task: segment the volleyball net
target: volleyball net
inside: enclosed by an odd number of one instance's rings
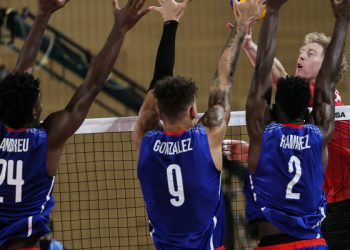
[[[148,220],[142,194],[137,176],[137,169],[132,150],[132,133],[137,117],[126,117],[124,118],[113,118],[87,119],[77,132],[66,144],[57,176],[54,192],[56,203],[54,211],[52,215],[54,238],[63,242],[66,249],[154,249],[152,240],[149,233]],[[245,219],[245,201],[242,190],[243,184],[243,176],[247,162],[239,160],[229,161],[224,156],[223,189],[226,206],[226,233],[225,240],[227,249],[250,249],[256,246],[256,230],[247,225]],[[232,112],[226,139],[249,142],[245,123],[245,112]],[[336,113],[337,120],[350,120],[350,106],[337,108]],[[246,157],[242,154],[242,159]]]

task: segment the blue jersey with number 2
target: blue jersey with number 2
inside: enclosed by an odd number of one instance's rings
[[[221,172],[216,169],[211,154],[206,131],[203,126],[199,125],[194,128],[172,135],[159,131],[150,131],[142,139],[138,167],[138,174],[152,230],[151,234],[157,249],[214,249],[222,245],[223,235],[223,202],[220,190],[221,184]]]
[[[48,176],[47,171],[47,135],[43,127],[17,130],[8,129],[1,125],[0,132],[0,247],[4,245],[8,240],[15,238],[24,238],[37,234],[42,235],[50,231],[47,225],[54,202],[51,195],[54,181],[54,177]]]
[[[311,124],[300,125],[271,123],[265,130],[263,136],[260,157],[256,170],[253,175],[248,176],[245,185],[245,192],[247,200],[247,217],[249,221],[266,220],[278,228],[283,232],[297,238],[303,239],[320,238],[320,224],[325,216],[325,206],[326,202],[322,187],[324,176],[322,161],[322,151],[323,137],[318,127]]]

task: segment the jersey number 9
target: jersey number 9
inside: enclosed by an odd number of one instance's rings
[[[184,195],[183,182],[181,170],[180,166],[176,164],[172,164],[168,166],[167,171],[167,178],[169,193],[175,198],[170,199],[171,204],[174,206],[178,207],[182,205],[184,203],[185,199]],[[175,180],[174,182],[174,178],[175,176]]]

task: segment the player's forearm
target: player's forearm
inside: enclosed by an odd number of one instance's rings
[[[223,50],[219,60],[218,67],[213,80],[211,84],[210,89],[208,107],[209,109],[217,105],[224,107],[225,111],[229,112],[229,100],[231,89],[233,76],[235,71],[243,41],[245,31],[247,24],[235,23]]]
[[[243,48],[243,49],[249,60],[251,64],[255,67],[256,58],[257,50],[257,46],[254,42],[250,41],[252,42],[245,42]]]
[[[272,70],[272,83],[274,87],[276,87],[278,79],[282,77],[286,77],[288,75],[285,69],[281,63],[277,58],[275,58],[273,63]]]
[[[337,18],[335,24],[333,35],[330,43],[326,51],[323,62],[316,80],[317,84],[317,88],[323,89],[328,92],[329,90],[333,90],[332,93],[334,92],[336,82],[334,81],[336,73],[338,68],[341,63],[344,51],[348,25],[348,21],[343,19]]]
[[[265,76],[270,74],[274,60],[274,58],[276,47],[276,38],[275,40],[276,35],[278,18],[278,10],[269,9],[266,17],[264,18],[259,38],[259,46],[258,46],[256,63],[255,72],[261,76]]]
[[[251,86],[250,94],[254,94],[257,98],[261,98],[270,97],[268,93],[271,89],[271,82],[270,80],[272,67],[274,60],[276,48],[276,35],[278,19],[278,10],[274,9],[268,9],[266,17],[264,18],[260,32],[258,46],[256,63],[254,75],[254,79]]]
[[[155,63],[155,67],[152,81],[151,81],[149,89],[153,89],[156,82],[164,77],[173,75],[173,71],[175,62],[175,50],[176,34],[178,25],[177,21],[172,20],[164,23],[163,33],[158,50]]]
[[[248,24],[240,23],[235,22],[234,26],[226,43],[220,58],[217,70],[217,76],[214,78],[218,78],[218,84],[223,85],[231,84],[234,73],[235,72],[240,52],[243,42],[246,26],[247,28]],[[217,79],[214,79],[214,84],[216,84],[215,81]]]
[[[274,58],[274,60],[272,68],[272,76],[273,84],[275,87],[277,80],[281,77],[285,77],[287,74],[283,66],[280,61],[276,58]],[[249,42],[249,44],[244,44],[243,49],[249,60],[251,64],[255,67],[256,58],[257,54],[257,45],[253,42]]]
[[[85,82],[88,86],[93,86],[101,89],[105,82],[110,72],[113,67],[120,52],[125,36],[126,32],[122,31],[115,26],[114,26],[107,39],[103,47],[96,57],[92,61],[91,65],[87,74]]]
[[[61,137],[66,139],[73,134],[79,127],[85,118],[92,103],[102,88],[110,71],[112,68],[117,58],[125,37],[125,32],[122,32],[114,26],[106,41],[104,46],[98,54],[93,60],[85,80],[83,84],[79,86],[79,87],[65,108],[66,121],[70,120],[69,127],[67,121],[65,124],[66,129],[62,132],[65,136]]]
[[[19,55],[16,65],[14,69],[15,72],[30,72],[32,68],[35,64],[36,58],[41,45],[41,43],[45,29],[50,18],[51,14],[47,13],[43,13],[36,16],[36,17],[28,36],[25,41],[22,49]]]

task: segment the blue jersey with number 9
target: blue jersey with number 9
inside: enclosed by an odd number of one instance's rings
[[[247,202],[247,218],[249,221],[266,220],[278,228],[283,232],[297,238],[303,239],[320,238],[320,224],[325,216],[325,206],[326,202],[322,187],[324,176],[322,160],[322,153],[323,137],[319,128],[311,124],[300,125],[271,123],[265,130],[263,135],[260,156],[256,170],[253,175],[247,176],[245,187],[245,191]]]
[[[211,154],[206,131],[203,126],[199,125],[194,128],[174,134],[158,131],[150,131],[143,137],[140,148],[140,153],[138,165],[138,177],[140,181],[150,223],[152,237],[157,249],[213,249],[222,245],[223,235],[223,209],[222,196],[220,191],[221,183],[221,172],[216,169]]]
[[[6,128],[1,124],[0,131],[0,247],[4,245],[9,239],[16,238],[24,238],[37,234],[42,235],[49,232],[48,222],[50,213],[53,207],[54,202],[51,195],[54,181],[54,177],[48,176],[47,171],[47,135],[44,129],[40,127],[36,128],[15,130]]]

